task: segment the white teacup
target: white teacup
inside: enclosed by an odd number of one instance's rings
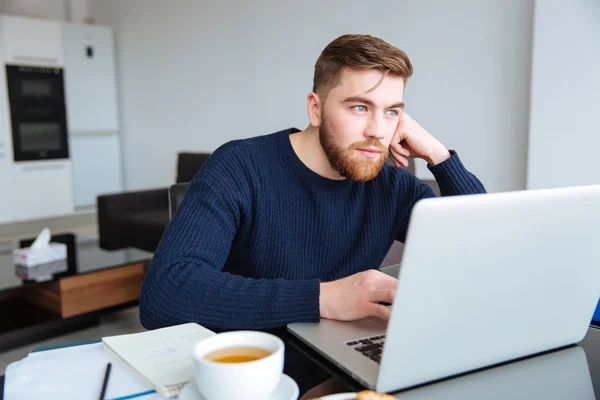
[[[281,339],[271,334],[253,331],[234,331],[215,335],[205,339],[196,344],[193,350],[193,370],[194,380],[199,390],[207,400],[230,400],[234,399],[263,400],[270,399],[275,391],[283,374],[284,344]],[[244,362],[224,362],[214,361],[215,357],[224,361],[228,353],[236,353],[225,349],[243,348],[259,348],[265,350],[267,355],[263,358]],[[207,355],[212,356],[213,360],[207,359]]]

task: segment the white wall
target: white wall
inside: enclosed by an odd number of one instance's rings
[[[407,112],[450,147],[456,149],[470,169],[477,174],[492,192],[525,188],[531,39],[533,7],[532,0],[462,0],[458,3],[444,0],[367,2],[354,0],[298,1],[259,0],[248,2],[233,0],[210,1],[182,0],[171,2],[160,0],[90,0],[90,16],[99,23],[115,26],[119,77],[125,180],[127,189],[164,186],[174,182],[176,153],[181,150],[210,151],[229,140],[269,133],[292,126],[303,129],[307,124],[305,98],[311,89],[314,63],[327,43],[343,33],[369,33],[380,37],[405,50],[413,62],[416,71],[406,91]],[[428,176],[419,164],[418,176]]]
[[[527,188],[557,187],[600,183],[600,168],[598,164],[598,154],[600,146],[600,2],[596,0],[545,0],[536,2],[533,54],[528,175]]]

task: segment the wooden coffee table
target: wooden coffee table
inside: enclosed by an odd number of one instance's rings
[[[133,249],[109,251],[100,248],[96,240],[77,236],[72,234],[60,234],[52,237],[52,241],[67,244],[68,261],[61,266],[49,265],[45,268],[17,268],[12,264],[11,249],[5,249],[0,256],[0,334],[0,351],[6,350],[57,335],[98,324],[100,313],[133,305],[138,301],[145,270],[152,257],[152,253]],[[33,239],[19,241],[15,246],[28,247]]]

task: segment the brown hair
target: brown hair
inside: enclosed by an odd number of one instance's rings
[[[319,94],[324,102],[331,89],[338,85],[342,69],[346,67],[365,70],[376,69],[384,73],[381,79],[370,91],[375,90],[381,83],[384,77],[388,74],[394,77],[402,77],[406,86],[406,82],[413,72],[412,65],[407,55],[403,51],[379,38],[368,35],[346,34],[329,43],[322,52],[315,65],[313,84],[313,91]]]

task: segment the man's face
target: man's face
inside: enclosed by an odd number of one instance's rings
[[[321,105],[321,124],[319,128],[320,141],[332,167],[342,176],[355,181],[363,182],[373,179],[380,171],[388,155],[388,147],[396,130],[403,107],[403,97],[404,83],[402,78],[386,76],[377,89],[369,92],[380,80],[384,73],[374,70],[363,71],[346,68],[341,73],[340,84],[330,91],[325,103]]]

